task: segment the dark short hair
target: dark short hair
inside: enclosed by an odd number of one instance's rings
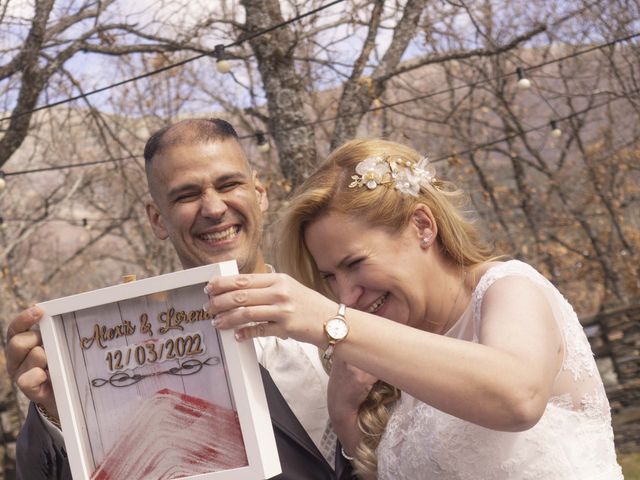
[[[187,119],[162,128],[151,135],[146,144],[144,150],[145,168],[148,170],[154,156],[166,148],[177,145],[197,143],[216,142],[231,138],[238,140],[238,134],[232,125],[226,121],[218,118],[197,118],[195,119]]]

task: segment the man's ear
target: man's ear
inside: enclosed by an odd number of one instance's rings
[[[269,206],[267,191],[265,186],[261,182],[258,177],[256,172],[254,170],[253,175],[253,179],[257,197],[261,212],[265,213]]]
[[[420,203],[414,206],[414,210],[411,216],[411,224],[413,227],[416,235],[421,242],[423,247],[428,247],[436,237],[438,232],[436,221],[430,208],[426,204]]]
[[[156,237],[161,240],[165,240],[169,235],[161,216],[158,208],[153,201],[148,201],[145,206],[146,212],[152,229]]]

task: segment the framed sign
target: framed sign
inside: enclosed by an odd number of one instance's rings
[[[211,317],[202,306],[208,301],[203,287],[213,276],[237,274],[235,260],[177,272],[58,299],[39,304],[45,314],[40,326],[72,474],[75,480],[137,479],[260,480],[274,476],[281,471],[272,427],[253,342],[236,342],[232,331],[217,331],[211,324]]]

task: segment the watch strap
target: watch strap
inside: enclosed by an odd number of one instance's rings
[[[336,339],[331,337],[328,332],[326,332],[329,339],[328,338],[329,343],[323,354],[322,359],[330,363],[335,347],[336,343],[343,339]],[[328,322],[334,319],[340,319],[346,323],[345,317],[346,309],[346,305],[340,302],[337,313],[332,317],[325,323],[325,329]]]

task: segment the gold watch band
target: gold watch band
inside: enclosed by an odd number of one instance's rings
[[[330,364],[331,360],[336,344],[344,339],[348,333],[349,330],[346,324],[345,313],[346,315],[346,306],[344,303],[340,303],[336,314],[325,322],[325,331],[328,337],[328,345],[324,352],[322,357],[324,361],[328,362]],[[327,329],[327,325],[334,320],[341,320],[346,326],[346,331],[345,335],[341,338],[333,338]]]

